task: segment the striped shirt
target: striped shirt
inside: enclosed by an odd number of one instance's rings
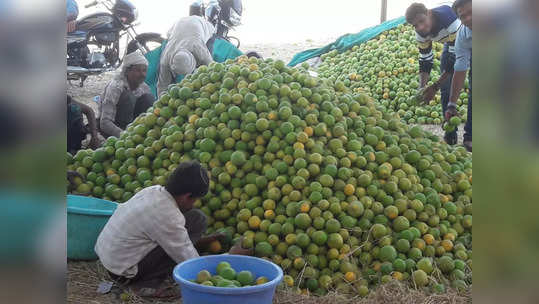
[[[432,42],[448,43],[449,48],[449,52],[454,53],[454,45],[457,33],[461,26],[461,22],[457,17],[452,8],[446,5],[445,5],[432,9],[433,27],[430,33],[424,36],[416,32],[416,39],[418,43],[420,54],[419,62],[420,66],[420,71],[430,73],[433,65],[434,54],[432,50]]]
[[[153,186],[141,190],[125,203],[120,204],[109,220],[100,234],[96,243],[95,250],[105,268],[114,274],[130,278],[134,277],[138,271],[137,264],[151,251],[158,246],[162,247],[168,255],[178,263],[199,256],[190,239],[185,226],[185,218],[181,212],[175,200],[163,186]]]

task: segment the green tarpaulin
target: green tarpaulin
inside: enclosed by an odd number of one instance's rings
[[[365,29],[355,34],[347,34],[340,37],[334,42],[321,48],[307,50],[296,54],[287,66],[294,66],[307,60],[316,57],[333,50],[337,50],[342,52],[371,39],[377,36],[384,31],[394,28],[401,24],[405,23],[405,17],[402,17],[381,23],[382,24]]]

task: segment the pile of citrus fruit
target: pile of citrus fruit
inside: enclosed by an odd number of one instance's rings
[[[396,112],[407,122],[411,124],[439,124],[443,121],[440,92],[436,95],[435,99],[426,104],[418,102],[417,96],[419,84],[419,53],[416,41],[416,35],[412,26],[402,24],[395,28],[384,32],[375,38],[341,53],[335,50],[321,56],[323,62],[318,69],[320,76],[335,81],[341,82],[346,86],[357,91],[364,91],[375,99],[382,107],[382,111]],[[440,59],[443,49],[443,45],[439,43],[433,43],[433,50],[435,57],[429,85],[440,77]],[[468,82],[458,101],[457,107],[462,119],[466,119],[468,96]]]
[[[254,249],[255,254],[281,266],[285,273],[284,283],[302,292],[320,294],[335,289],[343,293],[366,295],[370,288],[382,282],[401,280],[416,286],[440,290],[449,285],[463,289],[471,283],[472,253],[472,157],[464,148],[448,146],[417,126],[409,127],[394,113],[380,111],[371,97],[326,80],[314,78],[303,70],[288,67],[281,61],[241,57],[237,60],[203,66],[178,85],[173,86],[148,111],[137,118],[119,138],[109,137],[104,146],[96,150],[81,150],[75,156],[68,155],[68,169],[77,171],[85,178],[77,182],[76,193],[123,202],[144,187],[163,183],[181,161],[198,160],[210,173],[210,193],[196,204],[208,217],[209,233],[226,230],[233,239],[243,236],[242,247]]]
[[[223,287],[234,288],[265,284],[269,281],[266,277],[262,276],[255,278],[251,271],[246,270],[238,272],[232,268],[228,262],[220,262],[216,268],[213,276],[211,272],[205,269],[200,271],[195,279],[192,279],[191,282],[207,286]]]

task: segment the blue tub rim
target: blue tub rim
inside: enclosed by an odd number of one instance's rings
[[[173,272],[173,279],[180,282],[178,283],[184,284],[188,287],[196,291],[217,294],[234,294],[232,295],[248,294],[265,291],[268,287],[275,286],[275,287],[283,280],[283,272],[281,268],[275,264],[266,260],[260,258],[248,256],[227,254],[225,255],[211,255],[211,257],[239,257],[241,258],[265,263],[277,270],[277,277],[272,280],[260,285],[258,285],[236,288],[225,287],[207,286],[191,282],[188,280],[180,276],[178,272],[180,267],[190,263],[194,263],[199,260],[209,257],[210,256],[203,256],[185,261],[175,266]]]
[[[118,203],[102,199],[97,198],[78,195],[68,194],[67,197],[67,213],[87,215],[96,216],[111,216],[114,212],[117,207]],[[101,209],[85,208],[74,206],[69,205],[70,198],[83,198],[87,200],[96,200],[105,202],[110,204],[115,207],[111,209]]]

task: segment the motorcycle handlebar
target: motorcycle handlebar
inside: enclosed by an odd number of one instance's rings
[[[89,8],[98,4],[98,1],[94,1],[94,2],[88,4],[83,7],[88,8]]]

